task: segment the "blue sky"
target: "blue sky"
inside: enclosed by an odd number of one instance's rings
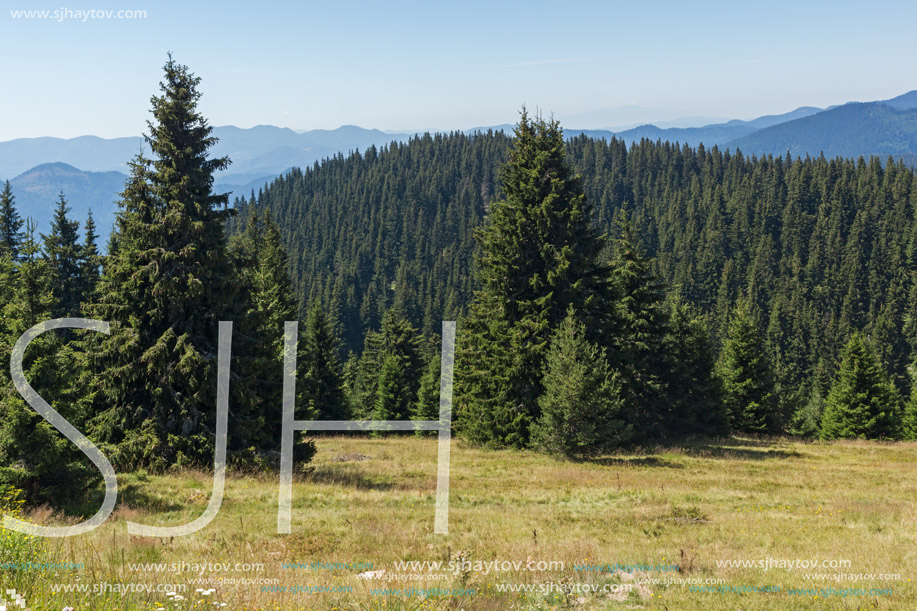
[[[750,117],[788,111],[802,105],[824,106],[854,100],[886,99],[917,87],[917,36],[913,35],[917,3],[811,2],[464,2],[216,2],[132,0],[2,0],[0,35],[3,86],[0,90],[0,141],[19,137],[96,135],[110,137],[141,134],[168,50],[203,78],[202,110],[214,125],[274,124],[299,129],[333,128],[345,123],[384,129],[451,129],[513,122],[522,103],[563,118],[597,109],[632,104],[659,109],[665,116]],[[13,19],[11,10],[146,10],[146,19]]]

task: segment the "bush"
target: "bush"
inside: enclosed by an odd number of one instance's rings
[[[33,536],[7,529],[0,520],[0,572],[17,569],[15,567],[7,568],[3,565],[16,565],[43,561],[45,554],[44,540],[40,537]],[[22,520],[22,507],[24,503],[22,491],[9,485],[0,485],[0,513]]]

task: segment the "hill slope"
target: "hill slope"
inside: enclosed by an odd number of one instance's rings
[[[49,232],[55,202],[62,191],[71,207],[70,218],[85,220],[88,210],[92,210],[103,243],[107,240],[108,234],[113,223],[116,209],[115,200],[123,188],[126,175],[119,172],[86,172],[64,163],[50,163],[37,166],[10,180],[18,209],[23,217],[31,217],[36,221],[40,232]]]
[[[853,329],[865,329],[873,337],[903,392],[908,383],[906,368],[917,345],[917,329],[905,326],[906,319],[917,319],[917,251],[917,184],[913,171],[897,165],[818,159],[786,163],[782,157],[757,159],[717,151],[643,142],[628,150],[620,140],[595,140],[580,135],[568,143],[569,159],[582,181],[601,230],[614,233],[613,217],[626,208],[646,254],[656,257],[655,267],[662,280],[706,314],[715,337],[722,338],[731,308],[743,294],[752,302],[758,328],[765,330],[782,386],[800,395],[780,400],[804,402],[812,388],[826,389],[840,348]],[[498,169],[505,159],[510,140],[502,133],[417,138],[376,153],[337,158],[303,171],[296,170],[272,183],[254,207],[269,210],[280,226],[290,256],[294,283],[303,303],[316,298],[337,308],[347,348],[359,351],[366,329],[376,328],[385,309],[397,306],[428,334],[463,311],[475,289],[473,268],[474,234],[500,190]],[[245,213],[252,202],[236,202]]]

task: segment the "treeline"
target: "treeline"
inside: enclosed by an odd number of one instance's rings
[[[917,197],[913,171],[893,161],[755,157],[645,140],[629,149],[621,142],[578,137],[566,143],[565,162],[580,181],[595,226],[615,242],[627,225],[627,240],[661,298],[665,321],[687,320],[696,334],[705,335],[734,430],[819,436],[901,437],[912,434],[909,414],[917,339]],[[293,283],[301,302],[321,301],[338,315],[346,351],[358,359],[366,333],[379,329],[386,310],[399,311],[428,338],[443,320],[469,315],[474,290],[481,288],[475,233],[507,191],[499,170],[507,161],[513,141],[501,133],[425,135],[406,143],[332,159],[276,180],[265,191],[235,203],[240,210],[268,210],[279,223],[285,246],[294,254]],[[876,428],[865,425],[843,435],[826,422],[836,418],[830,396],[855,338],[865,347],[864,363],[874,363],[879,383],[891,389],[879,409],[892,425]],[[670,420],[672,406],[657,409],[651,419]],[[611,244],[598,257],[609,263],[615,255]],[[613,361],[611,338],[599,342]],[[675,302],[687,312],[675,315]]]

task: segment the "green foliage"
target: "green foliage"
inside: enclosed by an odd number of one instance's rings
[[[42,237],[49,264],[54,272],[52,290],[56,305],[54,317],[78,316],[80,306],[86,299],[86,292],[90,281],[82,275],[88,268],[82,259],[86,254],[83,246],[79,244],[78,228],[79,223],[68,218],[69,207],[62,192],[58,200],[53,217],[50,234]]]
[[[344,390],[342,369],[338,357],[340,346],[333,319],[317,301],[308,310],[304,333],[300,336],[298,364],[300,379],[298,386],[301,404],[308,407],[321,420],[350,420],[350,410]]]
[[[387,354],[383,357],[378,377],[375,402],[371,416],[373,420],[407,420],[412,403],[411,386],[411,381],[405,378],[405,369],[402,355],[396,354]]]
[[[2,516],[8,516],[22,520],[22,508],[25,502],[23,491],[7,484],[0,484],[0,558],[3,563],[9,563],[14,566],[31,563],[39,563],[47,559],[47,548],[43,538],[6,529],[2,522]],[[0,568],[0,576],[5,570]],[[14,568],[10,571],[18,570]]]
[[[673,367],[671,351],[667,350],[667,338],[669,334],[668,314],[664,306],[664,289],[650,268],[650,261],[641,256],[635,243],[626,214],[621,214],[613,259],[612,277],[615,291],[613,322],[608,340],[611,346],[610,358],[612,366],[621,373],[628,421],[633,424],[635,436],[640,439],[658,439],[664,437],[667,431],[682,432],[671,417],[675,407],[668,391],[669,374]]]
[[[23,489],[31,501],[46,501],[83,492],[86,487],[98,479],[98,474],[76,447],[29,406],[21,397],[8,376],[8,369],[4,368],[3,386],[0,390],[0,483]],[[79,382],[84,362],[69,342],[64,342],[64,334],[48,332],[33,340],[24,356],[23,365],[27,380],[46,401],[79,430],[83,430],[87,417],[87,398]],[[57,304],[53,296],[55,276],[49,261],[42,256],[32,223],[28,223],[20,254],[21,258],[13,283],[13,289],[3,310],[5,332],[1,338],[3,361],[8,364],[13,345],[25,331],[37,324],[52,318]]]
[[[6,180],[0,193],[0,257],[4,252],[14,260],[18,260],[20,252],[20,246],[23,239],[22,229],[23,221],[15,208],[15,199],[12,193],[10,182]]]
[[[844,350],[838,375],[827,397],[821,422],[820,435],[822,439],[861,438],[873,439],[884,438],[897,438],[899,430],[899,397],[867,339],[859,332],[851,337]]]
[[[234,334],[233,351],[234,369],[245,374],[244,378],[234,381],[237,400],[234,412],[237,425],[229,442],[232,448],[260,451],[273,450],[282,424],[283,350],[285,321],[297,320],[298,309],[289,276],[289,262],[281,243],[276,226],[268,215],[259,215],[257,210],[251,209],[244,220],[245,230],[231,241],[230,250],[240,286],[237,308],[244,312],[237,323],[239,332]],[[295,416],[300,419],[309,419],[313,414],[300,411]]]
[[[665,424],[666,436],[675,437],[690,433],[702,435],[728,436],[730,429],[730,417],[724,395],[722,381],[716,374],[716,348],[710,335],[706,321],[695,313],[691,307],[677,296],[669,302],[669,334],[664,348],[671,369],[668,375],[668,391],[674,407]]]
[[[523,444],[518,432],[528,426],[528,414],[519,408],[518,400],[513,394],[513,380],[519,377],[518,369],[520,365],[515,345],[508,343],[519,336],[511,334],[510,322],[501,313],[502,304],[492,295],[482,291],[471,305],[468,317],[460,322],[463,333],[461,340],[456,340],[456,360],[454,388],[454,426],[463,437],[476,444],[497,447],[506,443]]]
[[[543,381],[544,391],[539,398],[540,417],[533,430],[533,439],[536,445],[555,455],[576,459],[588,458],[613,450],[628,442],[634,428],[624,421],[624,405],[620,377],[609,366],[605,352],[587,341],[585,325],[575,319],[572,310],[554,332],[545,360]]]
[[[413,411],[412,419],[431,421],[439,419],[440,413],[441,360],[441,354],[435,350],[435,346],[431,346],[427,359],[427,365],[420,380],[417,398]]]
[[[505,199],[491,203],[488,223],[476,234],[480,247],[476,268],[481,290],[476,294],[457,361],[457,412],[460,428],[470,440],[489,444],[522,447],[529,443],[530,428],[538,417],[543,361],[549,338],[570,307],[575,307],[592,335],[597,335],[606,318],[607,299],[610,294],[607,268],[598,261],[605,242],[592,225],[592,210],[583,193],[580,179],[574,176],[567,162],[562,131],[557,121],[531,120],[523,109],[508,162],[500,172]]]
[[[746,295],[773,373],[773,426],[787,428],[817,388],[824,398],[846,340],[855,329],[870,332],[902,397],[908,394],[906,371],[917,343],[917,188],[911,168],[881,160],[769,157],[752,158],[720,149],[644,141],[626,147],[622,140],[597,140],[581,134],[565,142],[566,162],[577,175],[600,232],[618,233],[615,222],[627,210],[636,251],[646,258],[658,284],[674,289],[704,318],[715,346],[721,346],[728,332],[729,316],[740,296]],[[338,307],[345,350],[359,353],[365,331],[377,328],[383,312],[396,303],[417,328],[429,337],[442,320],[464,315],[458,350],[473,350],[477,358],[499,358],[486,346],[515,341],[506,321],[486,320],[490,313],[515,304],[497,299],[481,308],[485,296],[472,297],[483,287],[475,272],[473,234],[507,194],[497,171],[506,161],[513,141],[500,132],[423,136],[362,155],[339,156],[279,179],[257,196],[257,206],[272,210],[291,254],[294,285],[302,303],[317,297]],[[488,366],[489,377],[456,368],[457,393],[473,393],[475,404],[488,404],[482,419],[461,424],[468,435],[478,426],[507,428],[496,437],[509,435],[522,411],[502,393],[515,374],[511,356],[500,351],[501,364]],[[485,327],[492,340],[473,347],[466,342]],[[610,330],[604,344],[614,365]],[[653,377],[671,385],[672,380],[656,372]]]
[[[719,364],[719,374],[723,381],[724,392],[732,423],[733,429],[747,433],[764,433],[773,431],[775,417],[771,367],[757,326],[751,316],[748,302],[740,301],[729,323],[728,333]]]
[[[820,390],[816,388],[808,400],[793,416],[788,427],[788,432],[791,434],[806,437],[816,437],[818,434],[822,416],[824,412],[825,400]]]
[[[84,240],[80,256],[80,275],[81,283],[79,287],[79,293],[85,301],[93,300],[100,277],[101,264],[102,260],[98,248],[98,235],[96,231],[96,226],[90,209],[84,227]]]
[[[245,209],[269,210],[279,225],[285,248],[289,252],[296,297],[302,305],[317,301],[330,305],[340,324],[344,353],[361,351],[367,333],[378,329],[385,311],[396,308],[427,336],[438,330],[442,320],[456,320],[471,298],[474,281],[471,267],[475,243],[473,237],[498,189],[497,168],[507,156],[509,138],[501,132],[466,135],[458,132],[448,135],[421,135],[406,143],[393,142],[382,149],[335,156],[311,167],[294,169],[251,198],[238,199],[234,205],[244,212],[228,223],[232,233],[241,233]]]
[[[409,321],[397,311],[391,310],[384,315],[380,330],[367,333],[364,350],[356,364],[351,366],[350,399],[354,417],[358,419],[408,420],[417,397],[423,364],[419,335]]]
[[[93,431],[108,448],[111,461],[122,469],[143,466],[158,470],[174,464],[208,464],[213,457],[216,387],[217,321],[242,318],[244,301],[235,297],[242,282],[236,281],[224,238],[227,196],[212,193],[213,174],[229,165],[228,158],[208,159],[207,153],[216,142],[209,125],[197,110],[199,78],[171,59],[165,64],[160,96],[152,97],[152,119],[146,139],[154,159],[137,156],[131,165],[131,174],[123,192],[110,255],[106,258],[97,301],[91,309],[94,318],[111,321],[113,333],[99,343],[96,362],[98,377],[97,411]]]
[[[901,437],[908,440],[917,441],[917,383],[913,388],[908,402],[905,407],[902,417],[901,430]]]

